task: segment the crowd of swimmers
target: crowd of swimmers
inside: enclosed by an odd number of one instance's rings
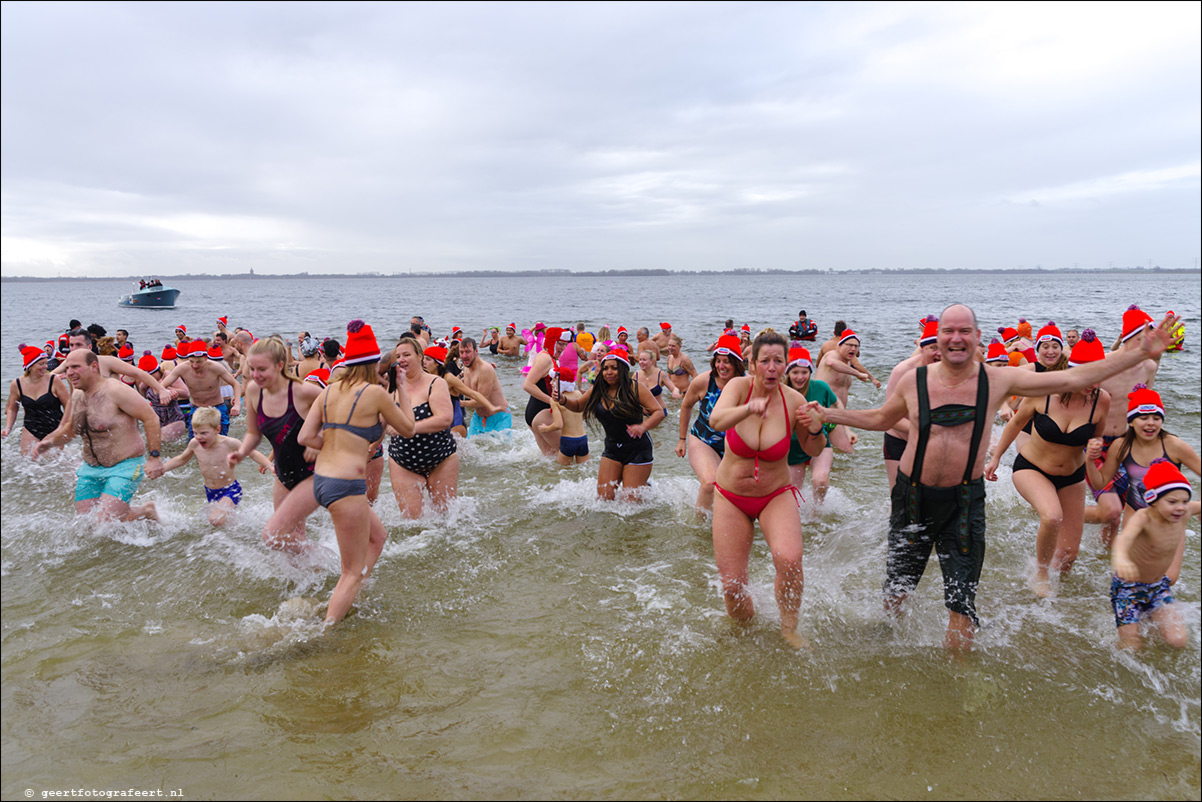
[[[882,385],[860,360],[861,337],[842,320],[819,347],[816,325],[803,310],[784,335],[728,321],[708,348],[708,370],[699,370],[668,322],[638,330],[549,326],[488,328],[476,340],[455,327],[439,339],[418,315],[392,348],[382,348],[370,324],[354,319],[342,338],[316,338],[302,330],[293,343],[278,334],[259,338],[221,318],[204,338],[177,326],[172,344],[138,354],[126,331],[72,323],[42,347],[20,345],[24,373],[11,385],[3,433],[6,438],[24,408],[21,452],[34,457],[79,436],[83,446],[75,493],[75,511],[119,520],[156,519],[154,503],[132,504],[138,485],[197,459],[213,525],[224,525],[243,497],[235,467],[247,457],[273,476],[273,513],[262,530],[266,546],[302,556],[310,549],[305,522],[319,505],[329,510],[337,536],[342,570],[327,607],[328,625],[344,617],[384,548],[388,533],[374,510],[386,463],[396,503],[405,518],[420,517],[426,504],[442,512],[458,492],[459,441],[472,436],[508,437],[514,423],[497,370],[482,354],[516,358],[501,368],[521,372],[526,424],[542,454],[568,466],[590,461],[589,427],[603,434],[596,486],[599,498],[639,500],[655,464],[651,433],[672,413],[676,428],[675,456],[687,459],[699,481],[696,508],[712,520],[714,554],[727,613],[736,620],[754,617],[748,574],[756,521],[772,554],[781,633],[794,647],[806,644],[797,627],[804,583],[800,495],[807,472],[817,505],[826,497],[836,452],[851,453],[859,440],[853,429],[884,431],[883,461],[891,492],[884,605],[894,615],[917,585],[934,549],[943,575],[948,649],[970,649],[979,623],[975,601],[985,552],[985,481],[996,481],[1001,455],[1017,443],[1012,482],[1039,518],[1031,586],[1037,596],[1050,597],[1077,557],[1085,521],[1098,523],[1113,562],[1112,603],[1121,645],[1139,646],[1141,619],[1151,620],[1169,645],[1185,645],[1184,623],[1171,594],[1183,561],[1186,519],[1200,510],[1179,467],[1202,472],[1197,450],[1164,429],[1166,406],[1153,388],[1161,355],[1184,339],[1179,320],[1170,311],[1159,325],[1134,305],[1122,315],[1120,335],[1108,354],[1094,330],[1061,332],[1054,322],[1035,330],[1025,320],[985,343],[974,310],[957,303],[918,322],[912,352],[890,371],[880,407],[852,410],[848,397],[853,380]],[[246,411],[246,432],[240,440],[228,436],[230,420]],[[164,462],[163,440],[184,440],[183,452]],[[996,444],[991,435],[995,420],[1006,422]],[[266,437],[271,457],[258,451]]]

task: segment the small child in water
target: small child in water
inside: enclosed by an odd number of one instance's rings
[[[240,448],[241,440],[220,434],[221,413],[213,407],[201,407],[194,412],[192,420],[193,436],[183,453],[163,464],[163,473],[182,467],[194,456],[198,462],[205,485],[205,494],[210,505],[209,518],[212,526],[222,526],[242,498],[242,488],[234,477],[234,470],[226,457]],[[267,457],[255,449],[249,455],[259,466],[260,473],[265,473],[273,467]]]
[[[1174,648],[1183,648],[1186,643],[1185,624],[1172,596],[1170,574],[1177,576],[1183,556],[1186,520],[1199,513],[1202,503],[1190,500],[1192,489],[1181,472],[1169,460],[1159,459],[1152,463],[1144,477],[1146,508],[1137,511],[1129,517],[1113,544],[1111,599],[1117,627],[1120,648],[1137,649],[1141,646],[1139,622],[1144,613],[1150,615],[1167,643]]]
[[[572,411],[562,406],[554,398],[551,403],[552,423],[539,426],[541,432],[561,431],[559,452],[556,456],[558,462],[563,465],[580,464],[586,462],[589,457],[587,433],[584,426],[582,413]],[[575,381],[577,371],[560,367],[561,379],[565,381]],[[573,389],[563,393],[564,400],[575,400],[584,396],[577,390]]]

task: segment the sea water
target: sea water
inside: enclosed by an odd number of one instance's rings
[[[187,798],[1118,798],[1200,797],[1199,525],[1190,522],[1183,575],[1174,590],[1190,631],[1186,649],[1118,653],[1108,595],[1110,563],[1087,525],[1080,559],[1054,599],[1038,601],[1027,586],[1038,518],[1014,490],[1006,466],[988,490],[988,549],[978,602],[984,623],[973,655],[953,660],[940,648],[946,621],[938,569],[932,563],[902,622],[887,626],[880,607],[888,501],[879,433],[864,433],[854,455],[837,455],[826,505],[818,509],[804,489],[805,586],[800,629],[815,647],[796,653],[779,636],[770,557],[759,536],[750,562],[757,621],[738,626],[724,615],[707,521],[694,514],[697,479],[674,451],[678,401],[656,431],[652,486],[641,503],[598,501],[595,488],[599,435],[592,436],[593,461],[571,469],[543,460],[522,420],[521,359],[492,357],[515,416],[513,437],[462,442],[459,496],[447,513],[401,520],[386,477],[377,509],[390,535],[384,554],[346,622],[322,635],[317,611],[337,580],[337,541],[325,510],[311,516],[308,531],[322,549],[313,566],[299,566],[263,547],[258,534],[271,512],[271,480],[245,465],[238,473],[247,493],[232,527],[209,526],[196,463],[143,486],[136,498],[155,500],[163,522],[105,525],[74,518],[72,501],[78,442],[36,463],[21,458],[15,434],[2,443],[2,796],[7,799],[58,791],[160,790]],[[985,331],[1026,319],[1097,331],[1112,343],[1127,305],[1136,301],[1157,317],[1171,308],[1186,320],[1190,350],[1164,357],[1157,384],[1169,410],[1166,428],[1200,447],[1199,277],[1149,275],[889,275],[181,280],[179,306],[171,312],[117,308],[128,281],[4,282],[1,369],[6,380],[20,375],[18,343],[40,344],[61,332],[70,318],[128,330],[137,349],[159,352],[181,322],[192,332],[210,330],[219,315],[254,332],[344,336],[346,321],[361,316],[387,344],[419,313],[440,333],[535,323],[643,326],[669,321],[700,368],[725,318],[783,331],[804,307],[826,337],[838,318],[862,335],[863,362],[880,378],[910,352],[920,318],[958,300],[974,305]],[[878,406],[885,392],[857,382],[851,389],[852,407]]]

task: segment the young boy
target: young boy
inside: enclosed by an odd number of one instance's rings
[[[163,473],[186,465],[195,455],[205,483],[205,493],[210,506],[209,519],[212,526],[222,526],[242,498],[242,488],[234,477],[234,470],[227,459],[228,455],[237,451],[241,444],[241,440],[220,434],[222,413],[212,407],[200,407],[195,410],[192,417],[193,436],[183,453],[165,463],[162,468]],[[249,456],[259,465],[260,473],[265,473],[273,466],[267,457],[255,449]]]
[[[1185,625],[1172,597],[1170,573],[1175,578],[1180,569],[1185,540],[1185,525],[1188,517],[1199,514],[1202,503],[1189,501],[1193,491],[1182,473],[1167,459],[1158,459],[1151,464],[1144,477],[1146,507],[1132,514],[1114,542],[1112,553],[1113,576],[1111,590],[1111,599],[1117,625],[1120,648],[1137,649],[1142,645],[1137,625],[1142,615],[1148,613],[1159,628],[1166,642],[1174,648],[1183,648],[1186,643]]]
[[[563,465],[580,464],[586,462],[589,457],[587,433],[584,426],[582,413],[572,411],[562,406],[553,399],[551,403],[552,423],[539,426],[541,432],[561,431],[559,451],[556,455],[557,461]],[[565,400],[581,399],[582,395],[576,388],[562,394]],[[571,371],[571,379],[565,381],[575,381],[575,371]],[[571,369],[560,368],[561,374]]]

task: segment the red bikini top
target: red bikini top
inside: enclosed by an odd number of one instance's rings
[[[758,482],[758,463],[760,458],[770,461],[777,461],[787,458],[791,441],[791,432],[788,427],[789,415],[782,388],[778,388],[785,414],[786,426],[786,434],[782,439],[767,449],[757,450],[750,448],[738,434],[735,427],[731,427],[726,433],[726,441],[729,448],[737,457],[755,459],[754,476]],[[750,398],[751,390],[749,386],[748,397],[741,403],[745,403]]]

